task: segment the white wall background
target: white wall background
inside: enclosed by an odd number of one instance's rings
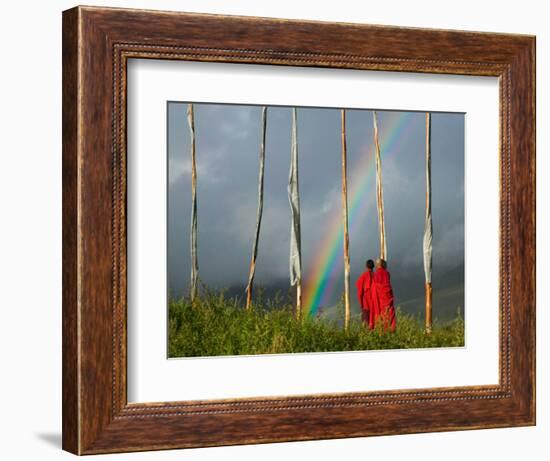
[[[61,79],[61,11],[77,4],[70,1],[59,0],[46,2],[4,2],[0,19],[2,61],[0,76],[0,335],[1,367],[0,452],[3,459],[68,459],[72,456],[61,451]],[[530,0],[520,2],[465,0],[459,2],[388,0],[381,2],[360,2],[351,0],[304,2],[285,0],[256,1],[252,0],[111,1],[99,2],[88,0],[88,4],[174,10],[425,27],[537,34],[538,178],[538,264],[537,269],[538,323],[538,423],[536,427],[276,444],[118,455],[117,459],[196,460],[309,459],[368,458],[451,461],[487,456],[498,460],[547,459],[550,433],[550,376],[548,365],[550,338],[543,335],[550,325],[545,309],[550,291],[544,283],[550,252],[542,237],[550,231],[550,218],[542,212],[550,197],[550,185],[541,180],[547,172],[549,160],[542,158],[550,138],[541,128],[550,124],[548,91],[544,84],[550,77],[550,33],[545,2]]]

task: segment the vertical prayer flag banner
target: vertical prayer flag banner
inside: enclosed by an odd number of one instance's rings
[[[425,283],[431,283],[432,279],[432,243],[433,237],[432,214],[432,208],[431,203],[432,199],[431,184],[431,150],[430,146],[431,142],[431,113],[426,113],[426,159],[425,163],[426,173],[426,207],[425,224],[423,242],[423,255],[425,279]]]
[[[168,242],[169,312],[168,345],[169,357],[186,357],[343,351],[391,348],[395,349],[464,346],[464,114],[363,109],[219,104],[181,101],[168,104]],[[432,322],[432,300],[437,309],[436,321]],[[391,260],[388,260],[387,241],[391,241]],[[201,257],[199,290],[198,253]]]
[[[302,275],[301,262],[301,233],[300,210],[299,178],[298,175],[298,145],[297,122],[297,109],[293,107],[292,112],[291,156],[288,183],[288,194],[291,211],[290,255],[289,259],[290,263],[290,284],[297,287],[297,304],[296,308],[297,312],[301,312],[301,281]]]
[[[300,217],[300,208],[299,185],[298,173],[297,120],[297,111],[295,107],[292,110],[292,126],[291,149],[291,155],[288,185],[288,193],[291,212],[291,228],[290,251],[290,281],[291,285],[296,285],[301,278],[301,240]]]
[[[424,269],[425,275],[426,304],[425,309],[425,323],[426,333],[431,333],[433,328],[432,315],[432,302],[433,298],[432,275],[432,258],[433,236],[432,213],[431,169],[431,113],[426,113],[426,204],[426,214],[423,244]]]
[[[255,230],[250,267],[248,281],[246,290],[247,292],[247,298],[246,307],[250,308],[253,284],[255,272],[259,238],[260,232],[263,209],[264,183],[265,157],[266,124],[267,122],[267,107],[261,107],[260,124],[260,138],[259,161],[258,194],[258,204]]]
[[[190,296],[192,301],[196,298],[198,290],[198,272],[197,239],[197,229],[198,225],[197,216],[197,205],[196,186],[197,182],[196,159],[195,127],[194,116],[194,109],[193,104],[189,104],[187,110],[187,116],[190,135],[191,169],[192,197],[191,224],[190,240],[191,250],[191,257],[192,261],[191,266],[191,285]]]

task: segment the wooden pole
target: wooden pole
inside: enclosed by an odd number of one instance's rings
[[[344,324],[344,329],[347,331],[349,327],[350,317],[350,269],[349,246],[348,219],[347,181],[347,159],[346,136],[346,114],[344,108],[341,111],[341,135],[342,157],[342,208],[343,212],[344,238],[344,305],[345,309]]]
[[[375,150],[376,172],[376,189],[377,205],[379,229],[380,245],[380,258],[387,261],[387,249],[385,228],[384,207],[383,196],[382,173],[381,153],[380,149],[378,127],[377,115],[376,111],[373,111],[374,134]]]
[[[301,278],[300,278],[297,283],[296,294],[296,315],[298,319],[302,318],[302,289]]]
[[[426,311],[425,328],[426,334],[431,334],[432,330],[432,282],[426,282],[425,286],[426,302]]]
[[[246,310],[250,309],[251,305],[252,289],[252,287],[253,283],[251,283],[247,286],[246,293]],[[249,272],[250,270],[251,274],[255,269],[255,262],[251,260]]]
[[[432,272],[432,226],[431,203],[431,115],[428,111],[426,114],[426,211],[425,228],[423,244],[425,279],[425,330],[426,334],[431,334],[432,330],[432,282],[431,278]]]
[[[187,113],[191,139],[191,157],[192,201],[191,232],[191,257],[192,261],[191,268],[191,286],[190,295],[192,303],[195,299],[198,292],[198,268],[197,245],[197,210],[196,187],[197,180],[196,161],[195,125],[194,122],[194,107],[192,103],[188,104]]]

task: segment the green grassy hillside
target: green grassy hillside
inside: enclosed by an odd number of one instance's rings
[[[307,317],[297,321],[291,305],[277,298],[261,305],[255,305],[247,311],[234,298],[228,298],[222,293],[211,293],[198,298],[193,306],[186,298],[169,302],[169,357],[186,357],[263,354],[342,351],[464,346],[464,322],[460,316],[448,323],[435,325],[431,335],[425,335],[420,317],[416,318],[397,310],[397,332],[383,332],[380,328],[369,332],[357,317],[351,319],[349,331],[344,331],[339,320]]]

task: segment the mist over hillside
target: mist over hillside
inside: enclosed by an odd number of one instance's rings
[[[433,315],[435,320],[447,321],[455,318],[458,311],[464,317],[464,266],[461,265],[441,273],[433,273]],[[395,306],[405,312],[414,316],[423,316],[425,307],[424,274],[422,268],[418,266],[416,270],[406,271],[390,271],[395,300]],[[268,300],[294,303],[294,290],[290,287],[288,279],[279,279],[275,283],[267,284],[254,284],[254,298],[261,297],[264,302]],[[226,297],[236,299],[244,306],[246,284],[237,284],[222,289]],[[318,312],[321,316],[329,318],[339,318],[338,305],[333,303],[319,306]],[[352,314],[358,315],[360,311],[356,298],[354,280],[352,280],[350,293],[352,304]],[[170,296],[177,299],[187,294],[182,290],[171,290]],[[217,291],[220,289],[205,287],[209,290]],[[340,284],[334,281],[335,286]]]

